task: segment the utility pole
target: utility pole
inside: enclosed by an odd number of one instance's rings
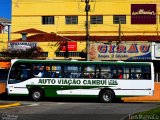
[[[69,57],[68,52],[69,54],[68,49],[68,40],[66,40],[65,44],[66,44],[65,48],[66,46],[66,58],[68,58]]]
[[[8,40],[7,49],[9,47],[10,39],[10,33],[11,35],[10,26],[12,25],[8,24]]]
[[[118,40],[118,44],[121,43],[121,21],[119,17],[119,31],[118,29],[119,35]]]
[[[86,60],[89,61],[89,30],[88,17],[88,13],[90,10],[89,0],[85,0],[86,6],[85,5],[86,19],[86,25],[85,23],[86,29]]]

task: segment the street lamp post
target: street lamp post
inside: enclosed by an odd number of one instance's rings
[[[119,17],[119,41],[117,42],[121,43],[121,19]]]

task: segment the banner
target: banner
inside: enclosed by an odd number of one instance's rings
[[[115,44],[117,43],[112,43],[111,45],[107,45],[103,43],[91,43],[90,45],[89,52],[89,56],[90,60],[150,60],[151,58],[151,44],[146,42],[146,43],[129,42],[125,42],[118,45]]]
[[[68,51],[77,51],[77,42],[68,42],[67,45],[65,44],[67,43],[63,44],[65,43],[61,43],[64,45],[60,45],[63,47],[59,50],[62,51],[66,51],[66,46],[68,47]]]
[[[34,47],[38,47],[38,43],[36,42],[10,42],[8,48],[10,50],[15,50],[15,51],[17,50],[21,50],[25,51],[26,50]]]
[[[156,4],[131,4],[131,24],[156,24]]]

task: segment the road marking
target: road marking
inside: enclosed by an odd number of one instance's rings
[[[67,103],[56,103],[60,105],[66,104]]]
[[[12,103],[8,104],[0,105],[0,108],[6,108],[19,106],[22,104],[19,102],[15,102],[17,103]]]
[[[26,105],[29,106],[38,106],[40,104],[35,103],[34,104]]]

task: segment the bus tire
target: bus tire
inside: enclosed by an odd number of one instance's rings
[[[41,100],[43,98],[44,94],[42,90],[40,89],[33,89],[31,92],[30,97],[31,95],[32,100],[37,101]]]
[[[114,101],[115,97],[115,95],[113,91],[111,90],[102,90],[99,95],[100,101],[104,103],[109,103]]]

